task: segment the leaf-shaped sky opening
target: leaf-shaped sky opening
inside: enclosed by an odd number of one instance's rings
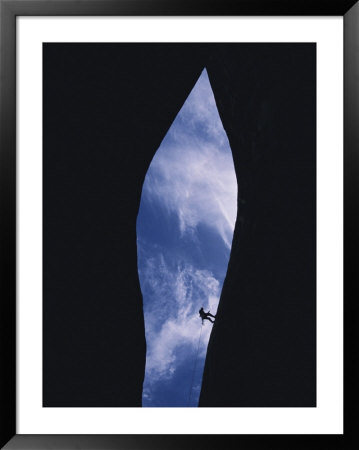
[[[155,154],[145,178],[137,222],[137,240],[138,266],[143,302],[147,348],[145,377],[142,401],[144,407],[176,407],[198,406],[204,364],[212,323],[205,319],[203,324],[198,312],[201,307],[215,315],[228,263],[237,209],[237,184],[232,155],[227,136],[222,125],[206,70],[204,69]]]

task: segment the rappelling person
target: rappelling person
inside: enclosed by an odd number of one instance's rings
[[[211,314],[209,310],[206,314],[202,306],[200,310],[199,309],[199,314],[202,320],[202,324],[205,319],[211,321],[209,322],[214,323],[214,320],[210,319],[209,316],[214,318],[215,320],[216,316]]]

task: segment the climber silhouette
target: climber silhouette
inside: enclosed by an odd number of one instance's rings
[[[208,317],[210,316],[214,318],[215,320],[216,316],[211,314],[209,310],[206,314],[202,306],[200,310],[199,309],[199,314],[202,320],[202,324],[205,319],[210,321],[210,322],[214,323],[214,320],[212,320]]]

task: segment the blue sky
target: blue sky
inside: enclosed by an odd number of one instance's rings
[[[145,378],[143,390],[143,407],[197,407],[207,346],[212,324],[205,320],[202,328],[198,312],[201,306],[215,315],[227,267],[237,209],[237,184],[230,147],[218,113],[206,70],[201,75],[164,138],[151,163],[144,182],[137,224],[138,267],[143,300],[147,349]]]

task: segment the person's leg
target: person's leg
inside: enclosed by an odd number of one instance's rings
[[[207,317],[204,319],[211,321],[209,322],[213,323],[215,322],[208,317]]]

